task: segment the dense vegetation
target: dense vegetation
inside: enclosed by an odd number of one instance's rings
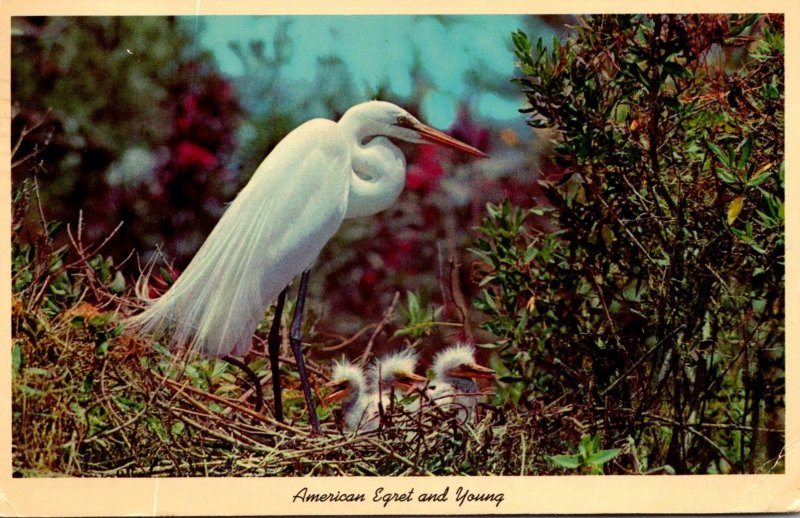
[[[93,128],[102,106],[72,114],[47,111],[81,90],[81,86],[54,80],[71,67],[97,67],[38,36],[58,20],[31,20],[14,46],[14,192],[12,222],[12,299],[13,457],[15,476],[277,475],[771,473],[784,471],[784,104],[783,18],[779,16],[674,15],[581,17],[563,37],[534,43],[523,30],[512,34],[518,68],[514,83],[528,99],[527,121],[539,134],[552,136],[553,158],[537,164],[538,154],[528,148],[512,174],[476,177],[475,167],[424,147],[411,152],[408,187],[397,207],[371,221],[350,222],[324,252],[305,329],[314,386],[327,380],[328,357],[345,352],[368,360],[385,349],[414,346],[426,358],[442,344],[458,339],[474,341],[498,375],[494,399],[483,406],[478,423],[464,426],[442,411],[416,415],[394,407],[378,432],[352,436],[340,432],[333,407],[320,406],[326,436],[310,436],[293,361],[282,362],[288,425],[275,422],[269,411],[254,412],[251,386],[238,368],[219,360],[180,361],[162,346],[125,331],[117,315],[136,311],[128,251],[107,248],[124,206],[130,222],[149,213],[178,235],[165,254],[179,260],[211,226],[230,187],[223,187],[232,140],[217,141],[247,108],[205,57],[178,43],[157,61],[107,63],[110,76],[138,76],[138,87],[164,94],[140,119],[144,125],[130,149],[163,150],[133,158],[106,141],[124,119]],[[450,131],[474,145],[495,146],[493,156],[519,148],[518,138],[508,128],[481,127],[465,111]],[[130,20],[88,19],[66,29],[72,39],[104,34],[110,49],[121,41],[135,50]],[[295,123],[274,107],[259,115],[255,135],[273,143]],[[246,362],[270,386],[264,341],[273,310],[268,309]],[[84,208],[81,220],[58,224],[57,200],[80,198],[81,188],[102,195]],[[202,93],[175,82],[165,63],[184,63],[203,86]],[[136,247],[153,246],[152,226],[117,230]],[[22,78],[51,70],[49,93],[41,99]],[[121,84],[112,92],[121,118],[138,95]],[[181,29],[166,19],[147,20],[153,39]],[[280,66],[285,34],[276,35],[274,61],[255,45],[254,58]],[[133,179],[145,157],[157,174],[149,189]],[[202,200],[199,227],[186,227],[193,200]],[[172,189],[191,189],[174,207],[167,200]],[[180,270],[164,267],[157,292]],[[105,170],[116,170],[117,185],[101,179]],[[334,327],[335,315],[350,315]]]
[[[782,455],[784,376],[784,154],[782,18],[774,17],[708,16],[621,16],[588,18],[577,26],[574,37],[546,48],[541,40],[535,46],[521,31],[513,35],[522,75],[518,81],[530,103],[531,125],[559,130],[555,159],[564,171],[549,196],[560,231],[546,235],[526,229],[527,212],[510,206],[491,207],[476,249],[486,269],[478,307],[493,317],[485,326],[497,336],[505,368],[521,379],[509,392],[509,400],[531,403],[560,393],[591,432],[600,431],[608,445],[630,440],[639,454],[627,467],[646,470],[668,466],[677,473],[750,472],[775,469]]]

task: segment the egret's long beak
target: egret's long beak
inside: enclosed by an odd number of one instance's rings
[[[471,364],[465,365],[450,371],[450,375],[460,378],[473,379],[493,379],[495,372],[493,369],[481,366],[475,363]]]
[[[409,123],[407,127],[415,131],[425,140],[475,156],[483,158],[488,158],[487,154],[480,150],[456,139],[440,131],[421,123]]]
[[[429,380],[425,377],[412,372],[405,372],[401,374],[398,374],[393,382],[393,386],[399,389],[405,393],[412,391],[417,385],[426,383]]]
[[[349,394],[351,388],[346,380],[333,380],[323,385],[323,386],[333,388],[332,392],[322,398],[323,403],[327,404],[342,400]]]

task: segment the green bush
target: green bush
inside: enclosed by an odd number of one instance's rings
[[[529,101],[530,126],[556,129],[555,161],[563,174],[547,188],[558,232],[541,234],[528,222],[546,209],[524,210],[508,204],[490,207],[475,248],[482,268],[482,292],[475,303],[490,318],[482,325],[496,337],[498,368],[508,376],[497,398],[530,405],[537,400],[573,405],[571,414],[590,432],[602,431],[604,448],[634,442],[633,454],[614,459],[625,472],[639,472],[666,467],[678,473],[770,472],[783,470],[784,348],[784,89],[783,22],[782,16],[653,15],[582,17],[566,40],[533,44],[521,30],[512,35],[521,75],[515,80]],[[564,437],[563,451],[571,450],[578,437]]]

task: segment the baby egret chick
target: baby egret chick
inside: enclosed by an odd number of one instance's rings
[[[377,427],[381,406],[386,413],[392,404],[393,398],[395,406],[401,404],[401,399],[415,388],[424,386],[428,380],[423,376],[419,375],[414,372],[419,357],[415,353],[408,351],[402,351],[387,356],[375,362],[370,373],[375,387],[375,391],[370,398],[370,414],[376,417],[374,426]],[[415,402],[410,405],[414,406]]]
[[[462,343],[458,343],[440,352],[435,356],[432,367],[435,377],[428,389],[427,394],[434,403],[447,410],[455,410],[459,422],[464,423],[473,418],[481,390],[475,379],[494,379],[494,370],[477,364],[474,357],[475,352],[472,346]]]
[[[323,400],[326,404],[336,401],[342,401],[341,408],[345,429],[349,431],[358,429],[365,420],[366,412],[369,405],[370,399],[366,377],[361,368],[349,362],[343,360],[335,363],[332,373],[330,382],[325,385],[334,389]]]

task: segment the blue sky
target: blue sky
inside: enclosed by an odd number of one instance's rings
[[[510,32],[524,26],[520,16],[451,16],[443,19],[432,16],[232,16],[204,17],[199,43],[214,52],[221,70],[226,74],[237,76],[243,74],[243,66],[227,44],[234,39],[246,46],[250,40],[264,40],[270,53],[272,39],[281,19],[291,18],[289,33],[292,43],[292,59],[285,69],[285,78],[301,83],[314,77],[317,59],[326,55],[336,55],[343,59],[353,76],[356,86],[367,91],[388,81],[393,92],[407,97],[412,87],[408,72],[413,62],[415,48],[419,51],[424,69],[436,87],[425,99],[422,108],[428,122],[439,127],[446,127],[454,120],[456,104],[469,90],[463,76],[470,67],[500,76],[500,80],[507,81],[514,72],[514,59],[510,44]],[[479,116],[507,121],[518,116],[519,99],[504,99],[492,93],[483,93],[472,100]]]

